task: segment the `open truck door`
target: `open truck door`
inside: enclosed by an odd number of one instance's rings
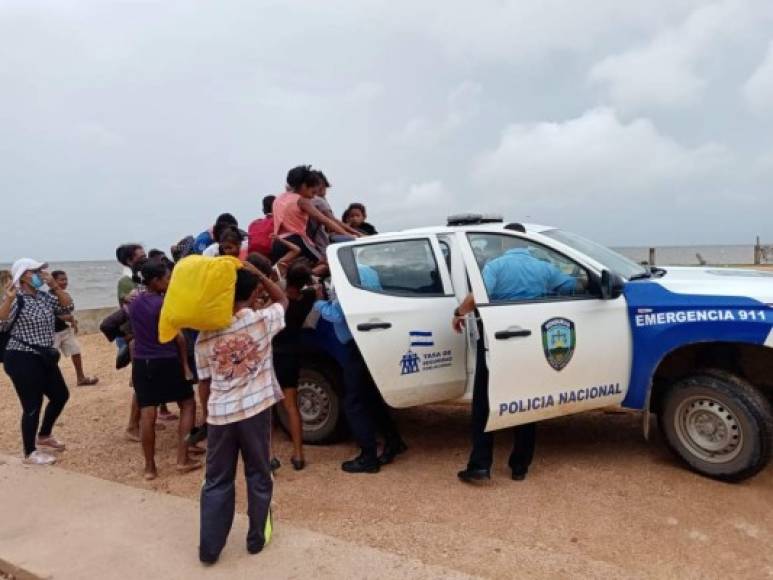
[[[352,334],[385,401],[392,407],[407,407],[459,398],[464,395],[467,378],[467,338],[452,331],[451,323],[452,313],[458,304],[441,248],[435,236],[407,235],[363,240],[330,246],[327,251],[336,297],[342,307]]]
[[[632,341],[624,296],[608,300],[602,299],[598,290],[598,274],[556,251],[527,238],[508,233],[460,232],[458,236],[483,328],[487,353],[490,412],[486,430],[490,431],[558,416],[621,403],[628,388],[631,365]],[[486,265],[509,252],[523,252],[550,265],[557,274],[556,281],[565,281],[560,293],[547,288],[543,295],[526,297],[497,296],[485,284]],[[514,275],[513,288],[524,287],[515,269],[499,275]]]

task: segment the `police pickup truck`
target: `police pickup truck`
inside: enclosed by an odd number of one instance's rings
[[[720,268],[645,267],[578,235],[551,227],[518,224],[481,216],[449,217],[449,225],[374,236],[329,246],[328,253],[334,292],[378,388],[389,405],[400,408],[465,398],[470,399],[475,366],[477,324],[467,324],[467,334],[455,334],[450,324],[453,311],[469,291],[474,295],[487,349],[490,411],[487,431],[612,406],[643,411],[645,437],[654,412],[667,445],[694,471],[718,479],[738,482],[761,471],[770,460],[773,438],[773,275],[758,271]],[[330,326],[322,321],[305,336],[308,350],[298,390],[306,441],[321,443],[338,438],[345,428],[341,405],[340,349]],[[487,262],[511,250],[525,250],[579,281],[573,295],[545,295],[535,299],[499,301],[490,299],[481,273]],[[364,287],[359,274],[364,265],[377,273],[381,288]]]

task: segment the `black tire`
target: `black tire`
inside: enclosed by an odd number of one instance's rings
[[[738,482],[751,477],[759,472],[769,463],[773,446],[773,411],[769,402],[762,393],[746,381],[734,375],[719,370],[706,370],[682,379],[672,385],[664,397],[658,413],[659,427],[670,449],[693,470],[708,477],[729,482]]]
[[[321,359],[308,358],[302,363],[298,391],[298,402],[304,426],[303,431],[304,444],[326,444],[338,442],[346,435],[347,427],[343,412],[342,401],[342,381],[339,370],[333,365]],[[279,423],[283,430],[289,433],[289,424],[287,414],[282,403],[276,406]]]

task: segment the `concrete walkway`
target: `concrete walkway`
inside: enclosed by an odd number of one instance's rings
[[[39,578],[73,579],[96,578],[103,580],[126,578],[149,580],[159,578],[212,579],[269,578],[356,578],[379,579],[410,578],[470,578],[462,574],[376,549],[357,545],[277,521],[274,539],[260,555],[250,556],[244,547],[247,525],[244,515],[237,515],[227,546],[217,565],[207,568],[200,565],[197,558],[199,508],[197,503],[183,498],[133,488],[56,468],[24,467],[18,459],[0,455],[0,572],[12,573],[21,580]]]

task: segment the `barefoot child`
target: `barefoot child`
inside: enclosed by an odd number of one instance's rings
[[[80,345],[76,337],[78,330],[77,321],[72,313],[71,314],[60,316],[55,320],[55,329],[54,348],[57,348],[66,357],[70,357],[76,372],[77,382],[77,386],[89,386],[98,384],[98,377],[87,377],[83,370],[82,358],[81,354]],[[56,270],[51,273],[54,280],[58,285],[61,290],[66,291],[69,283],[67,274],[61,270]]]
[[[169,284],[170,273],[166,265],[160,261],[150,260],[141,267],[141,278],[148,291],[137,296],[129,305],[129,313],[134,339],[134,350],[132,360],[132,381],[140,411],[140,434],[145,462],[145,480],[151,480],[157,477],[155,458],[155,429],[157,406],[169,402],[177,402],[180,409],[179,433],[177,457],[177,471],[186,472],[199,468],[201,464],[190,459],[188,444],[184,441],[185,436],[192,428],[195,416],[195,402],[191,385],[187,382],[186,377],[191,375],[186,356],[185,339],[180,334],[175,341],[163,344],[158,341],[158,325],[164,294]]]
[[[259,553],[270,540],[272,531],[271,504],[273,485],[270,466],[271,407],[283,398],[272,368],[272,339],[284,326],[284,317],[288,302],[283,291],[265,275],[246,261],[243,269],[238,270],[231,327],[222,330],[201,332],[195,346],[200,391],[207,403],[208,440],[206,478],[201,494],[201,520],[199,558],[204,564],[214,564],[222,551],[233,521],[235,506],[235,477],[239,453],[243,457],[247,489],[249,528],[247,536],[247,549],[252,554]],[[262,284],[273,302],[269,307],[257,311],[252,309]]]

